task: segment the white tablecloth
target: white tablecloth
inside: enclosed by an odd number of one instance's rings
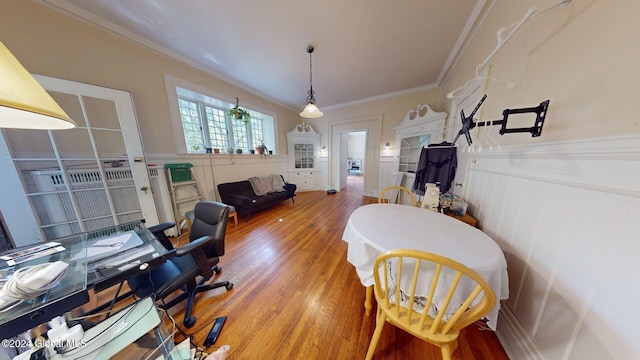
[[[352,213],[343,233],[343,240],[348,242],[347,260],[354,265],[364,287],[373,286],[373,267],[376,257],[383,252],[395,249],[413,249],[433,253],[453,259],[473,269],[488,282],[494,291],[498,300],[493,310],[487,316],[489,327],[496,329],[500,300],[508,299],[508,279],[506,262],[502,251],[495,241],[479,230],[454,218],[442,214],[412,206],[389,204],[371,204],[360,207]]]

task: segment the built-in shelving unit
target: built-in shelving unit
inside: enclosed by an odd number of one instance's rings
[[[321,135],[316,132],[310,125],[303,124],[299,124],[291,131],[287,133],[288,150],[289,160],[289,181],[297,185],[299,191],[318,190],[320,179],[320,171],[318,165],[317,156],[320,146]]]

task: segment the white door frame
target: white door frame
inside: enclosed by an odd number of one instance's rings
[[[61,79],[38,75],[33,75],[46,90],[68,94],[87,96],[99,99],[106,99],[114,102],[118,116],[120,129],[122,134],[133,179],[140,204],[143,218],[151,225],[158,224],[158,218],[151,190],[150,182],[132,97],[129,92]],[[10,193],[0,204],[0,208],[16,246],[21,246],[43,241],[43,234],[39,228],[38,221],[25,192],[22,184],[21,177],[16,168],[4,136],[0,136],[0,168],[4,173],[0,180],[0,187],[6,189],[5,193]]]
[[[366,131],[366,137],[365,162],[367,165],[367,173],[364,180],[364,195],[377,197],[379,191],[378,187],[379,161],[379,150],[381,138],[382,126],[382,114],[377,114],[344,121],[333,122],[329,123],[329,148],[331,151],[329,158],[329,172],[328,177],[329,187],[338,190],[335,186],[341,184],[341,157],[346,158],[346,154],[347,150],[346,146],[341,146],[341,134],[356,131]],[[342,166],[344,168],[343,172],[346,180],[346,166]]]

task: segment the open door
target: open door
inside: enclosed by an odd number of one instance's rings
[[[154,202],[131,94],[127,92],[76,82],[36,75],[35,77],[77,124],[78,128],[67,130],[41,130],[3,129],[0,139],[1,167],[4,173],[0,181],[0,187],[11,193],[9,201],[2,201],[0,207],[8,228],[17,246],[48,240],[137,220],[144,219],[151,225],[159,223]]]
[[[341,132],[340,135],[340,143],[339,164],[340,162],[339,171],[339,190],[342,191],[346,188],[347,184],[347,179],[348,169],[347,171],[348,154],[347,150],[348,146],[348,132]]]

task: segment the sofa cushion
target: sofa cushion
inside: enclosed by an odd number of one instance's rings
[[[221,195],[232,194],[243,194],[247,193],[253,195],[255,195],[251,186],[250,182],[247,180],[243,180],[241,181],[218,184],[218,190]]]
[[[249,208],[253,207],[257,203],[256,196],[247,196],[239,194],[229,194],[226,201],[237,206],[241,208]]]

